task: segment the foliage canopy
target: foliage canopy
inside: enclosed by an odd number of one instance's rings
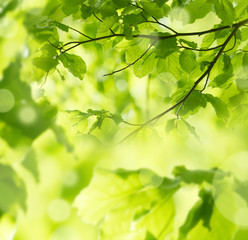
[[[247,239],[247,213],[248,209],[247,180],[243,171],[247,171],[244,161],[247,157],[247,142],[248,38],[248,5],[246,0],[136,0],[52,0],[37,4],[24,0],[6,0],[0,3],[0,21],[3,31],[0,35],[1,57],[7,61],[0,63],[1,74],[0,87],[0,151],[0,218],[0,239],[9,239],[17,221],[17,232],[14,239],[34,239],[34,235],[28,232],[23,222],[37,220],[48,233],[40,236],[44,239],[51,235],[51,239],[66,239],[65,228],[53,231],[66,215],[60,214],[73,206],[78,212],[84,223],[74,213],[68,226],[84,226],[84,230],[79,230],[75,239],[81,239],[84,233],[87,239],[118,240],[126,239],[155,240],[174,239],[183,240],[206,239]],[[45,202],[37,215],[31,213],[37,199]],[[49,226],[45,224],[47,207],[51,222]],[[53,202],[48,204],[53,198],[67,199]],[[232,163],[220,163],[229,157]],[[68,239],[74,239],[69,230]],[[101,161],[106,158],[116,161]],[[35,189],[35,183],[42,189]],[[41,192],[45,196],[39,199]]]

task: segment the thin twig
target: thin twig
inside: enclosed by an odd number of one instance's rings
[[[94,16],[98,21],[103,22],[103,20],[101,20],[94,12],[93,14]],[[113,30],[110,28],[109,29],[112,34],[115,34]]]
[[[179,119],[179,113],[182,108],[184,104],[184,102],[182,102],[178,109],[176,113],[177,119]]]
[[[206,79],[204,86],[200,91],[202,93],[206,88],[209,80],[210,72],[209,72]]]
[[[211,71],[214,66],[219,58],[223,52],[225,48],[231,39],[239,28],[240,27],[248,22],[248,19],[245,20],[239,23],[233,25],[233,30],[230,34],[217,54],[213,60],[210,64],[207,70],[196,80],[194,84],[188,92],[182,99],[172,106],[161,113],[159,114],[147,121],[142,125],[138,128],[129,134],[124,138],[120,141],[117,143],[119,144],[125,141],[129,138],[135,134],[137,134],[140,130],[154,122],[158,120],[165,115],[170,112],[178,106],[185,102],[198,85]]]
[[[44,86],[46,82],[48,77],[49,71],[48,71],[45,76],[45,78],[43,82],[40,87],[40,89]]]
[[[68,28],[80,34],[89,39],[94,39],[89,36],[74,28],[69,26],[67,26]]]
[[[114,71],[113,72],[108,74],[104,74],[103,76],[107,76],[112,75],[116,73],[120,72],[128,68],[133,65],[141,59],[151,48],[155,43],[157,41],[155,40],[142,55],[133,62],[122,68]]]
[[[231,26],[224,26],[222,27],[216,28],[204,31],[195,32],[183,33],[179,33],[166,36],[149,35],[143,34],[133,35],[133,38],[142,38],[158,40],[162,40],[174,38],[182,36],[193,36],[197,35],[199,36],[207,34],[213,32],[215,32],[226,29],[231,28]],[[115,37],[125,37],[125,34],[113,34],[111,35],[105,36],[91,39],[84,41],[72,41],[65,44],[64,43],[64,47],[68,45],[75,44],[75,45],[63,51],[64,52],[66,52],[80,45],[91,42],[98,41],[104,39]],[[239,24],[237,23],[238,24],[233,24],[233,27],[235,27]]]
[[[179,39],[180,46],[177,47],[179,48],[183,48],[188,50],[197,51],[209,51],[214,50],[223,46],[223,44],[210,48],[206,49],[200,49],[202,48],[198,49],[187,47],[182,44],[180,40]]]

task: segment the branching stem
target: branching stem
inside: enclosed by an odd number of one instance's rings
[[[212,69],[223,52],[224,52],[225,48],[232,38],[236,33],[239,28],[245,24],[248,23],[248,19],[245,20],[239,23],[233,25],[233,30],[223,44],[221,48],[213,60],[210,64],[207,70],[196,80],[194,84],[188,92],[182,99],[172,106],[167,109],[161,113],[152,118],[144,123],[139,127],[135,130],[133,131],[120,141],[118,142],[121,143],[125,141],[132,136],[138,133],[140,130],[156,121],[157,121],[162,117],[176,108],[177,107],[182,105],[180,104],[184,104],[191,94],[196,88],[201,81],[207,76],[209,75]]]

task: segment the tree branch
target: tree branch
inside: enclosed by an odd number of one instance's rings
[[[245,24],[248,23],[248,19],[245,20],[239,23],[233,25],[233,30],[223,44],[221,48],[213,60],[210,64],[207,70],[196,80],[194,84],[188,92],[182,99],[172,106],[161,113],[152,118],[144,123],[138,128],[129,134],[124,138],[120,141],[117,143],[119,144],[125,141],[132,136],[140,131],[140,130],[154,122],[159,120],[162,117],[173,110],[180,105],[185,103],[185,102],[198,85],[204,78],[205,77],[209,75],[212,69],[223,52],[224,52],[225,48],[229,42],[236,33],[239,28],[240,27]]]

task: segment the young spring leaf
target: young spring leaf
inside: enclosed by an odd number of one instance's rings
[[[161,58],[165,58],[174,52],[178,50],[177,43],[176,39],[174,38],[168,38],[170,39],[165,39],[157,42],[155,45],[156,49],[155,52],[157,56],[157,57]],[[170,34],[166,33],[162,33],[161,36],[170,36]]]
[[[189,15],[190,18],[189,23],[191,23],[195,22],[196,19],[200,19],[207,15],[212,9],[212,4],[210,3],[206,0],[194,0],[196,1],[191,1],[185,8],[185,9]]]
[[[41,56],[39,57],[34,58],[33,61],[34,66],[43,70],[46,72],[48,72],[52,69],[53,69],[57,66],[58,62],[57,58],[56,57],[57,53],[55,48],[49,44],[44,44],[44,45],[41,49]]]
[[[196,56],[194,52],[187,50],[183,50],[180,55],[179,57],[179,61],[181,66],[183,70],[189,73],[194,69],[197,63],[196,62]]]
[[[212,96],[214,95],[208,94],[204,94],[204,96],[208,102],[212,105],[215,110],[217,117],[221,118],[219,119],[227,120],[229,117],[229,112],[227,107],[226,104],[217,97]]]
[[[86,64],[83,59],[79,56],[72,54],[64,53],[60,55],[58,59],[63,63],[64,67],[68,69],[73,75],[81,80],[83,80],[84,76],[86,72]]]
[[[223,24],[231,24],[235,18],[235,13],[233,5],[231,1],[227,0],[218,0],[214,1],[214,6],[217,16],[222,20]]]

